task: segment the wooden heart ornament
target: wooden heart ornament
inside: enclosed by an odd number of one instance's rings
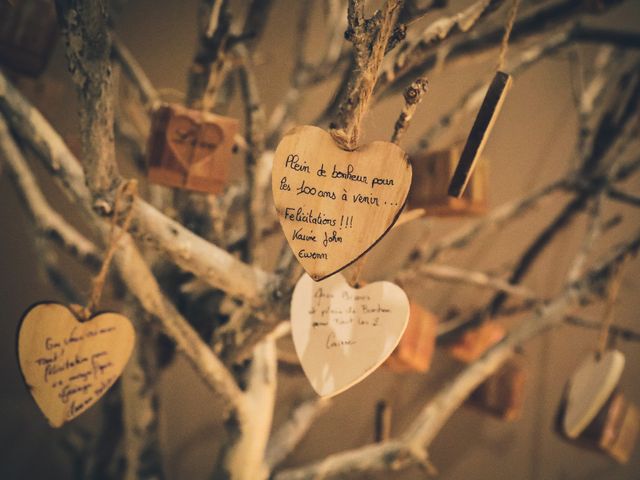
[[[272,174],[272,188],[276,210],[286,238],[296,257],[308,274],[315,280],[321,280],[344,268],[369,250],[394,224],[406,200],[411,182],[411,167],[403,150],[395,144],[377,141],[351,152],[338,147],[329,133],[315,126],[299,126],[286,133],[275,151]]]
[[[405,330],[409,317],[409,300],[401,288],[389,282],[376,282],[359,289],[351,288],[341,274],[316,283],[306,274],[301,277],[294,289],[291,306],[292,334],[295,348],[303,369],[313,388],[320,396],[332,396],[338,394],[364,379],[386,360],[396,347]]]
[[[563,429],[568,438],[575,439],[584,431],[608,400],[617,385],[623,371],[625,363],[625,357],[620,351],[610,350],[599,356],[594,352],[585,359],[574,373],[568,383],[566,394],[566,408],[563,420]]]
[[[121,374],[131,354],[135,338],[135,332],[129,320],[124,316],[114,313],[101,313],[84,322],[79,322],[69,308],[57,303],[40,303],[30,308],[23,317],[18,334],[18,354],[20,367],[26,384],[37,404],[53,427],[59,427],[82,413],[99,400]]]

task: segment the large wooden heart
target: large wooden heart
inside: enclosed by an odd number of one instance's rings
[[[409,316],[409,302],[404,290],[390,282],[376,282],[359,289],[351,288],[342,275],[337,275],[316,283],[307,275],[303,275],[294,289],[291,306],[292,334],[295,348],[303,369],[313,388],[320,396],[330,396],[338,394],[364,379],[386,360],[396,347],[406,327]]]
[[[393,225],[405,203],[411,182],[411,167],[403,150],[395,144],[377,141],[351,152],[340,149],[335,143],[330,134],[315,126],[300,126],[289,131],[282,139],[275,152],[272,174],[272,187],[275,206],[286,238],[296,257],[308,274],[315,280],[321,280],[344,268],[369,250]]]
[[[135,332],[129,320],[124,316],[114,313],[102,313],[83,323],[79,322],[67,306],[56,303],[40,303],[30,308],[23,317],[18,334],[18,354],[20,367],[26,384],[37,404],[53,427],[59,427],[80,414],[96,403],[120,376],[131,354],[135,338]]]

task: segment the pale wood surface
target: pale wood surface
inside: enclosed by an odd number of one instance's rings
[[[234,141],[239,125],[238,120],[202,111],[190,109],[177,104],[162,106],[154,112],[148,148],[148,177],[150,181],[166,186],[182,188],[211,193],[219,193],[224,189],[229,171],[229,164],[233,153]]]
[[[293,129],[284,136],[275,152],[272,175],[272,187],[276,209],[286,238],[296,257],[306,271],[313,279],[320,280],[344,268],[369,250],[392,226],[404,205],[411,182],[411,169],[403,149],[391,143],[377,141],[351,152],[340,149],[328,133],[315,126],[301,126]],[[326,172],[326,176],[317,175],[321,168]]]
[[[620,351],[611,350],[606,352],[598,359],[595,352],[589,355],[581,364],[572,376],[569,382],[566,400],[566,409],[563,420],[564,433],[570,438],[576,439],[595,417],[608,400],[616,386],[624,369],[625,357]]]
[[[129,320],[124,316],[111,312],[98,314],[88,321],[80,323],[66,306],[56,303],[40,303],[28,310],[24,316],[18,334],[18,354],[20,367],[26,384],[37,404],[53,427],[59,427],[82,413],[98,401],[120,376],[131,354],[135,339],[135,332]]]
[[[331,396],[340,393],[364,379],[386,360],[396,347],[407,325],[409,316],[409,300],[401,288],[390,282],[376,282],[359,289],[351,288],[342,275],[338,274],[316,283],[307,275],[302,276],[294,291],[291,306],[291,320],[293,341],[302,367],[314,390],[321,396]]]

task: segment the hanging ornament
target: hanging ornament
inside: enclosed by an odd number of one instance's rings
[[[620,351],[610,350],[601,355],[596,352],[589,355],[574,373],[568,383],[559,410],[556,428],[563,437],[579,445],[601,450],[620,463],[627,463],[635,447],[640,426],[640,413],[637,407],[626,399],[624,395],[617,388],[625,363],[624,356]]]
[[[502,325],[493,320],[489,320],[482,323],[479,327],[466,330],[461,336],[448,350],[451,356],[460,361],[466,363],[470,363],[478,359],[491,347],[503,338],[506,332]]]
[[[121,375],[133,349],[135,333],[129,319],[116,313],[100,313],[81,323],[68,306],[57,303],[49,302],[35,305],[26,312],[19,327],[18,342],[19,364],[26,384],[35,401],[53,427],[59,427],[82,413],[98,401]]]
[[[423,373],[429,370],[435,347],[438,319],[435,315],[421,307],[418,303],[411,302],[408,325],[398,345],[386,362],[385,365],[392,370],[398,373],[415,372],[419,372]]]
[[[640,426],[640,413],[637,407],[628,401],[617,387],[625,365],[625,358],[622,352],[608,347],[610,327],[613,321],[615,304],[621,283],[623,267],[622,265],[609,285],[608,298],[597,347],[581,364],[568,381],[558,413],[556,428],[562,436],[570,441],[603,451],[620,463],[627,463],[635,446]]]
[[[468,137],[457,166],[449,185],[448,194],[453,197],[460,198],[464,192],[480,157],[503,105],[506,95],[512,84],[512,78],[509,74],[502,71],[508,46],[509,39],[515,20],[520,0],[513,0],[512,6],[509,12],[502,40],[495,74],[484,99]]]
[[[156,110],[153,115],[148,147],[148,178],[152,182],[171,187],[183,188],[208,193],[220,193],[226,184],[229,170],[229,163],[234,149],[234,137],[239,127],[237,119],[221,116],[204,111],[189,109],[178,104],[165,104]]]
[[[130,321],[124,316],[110,312],[93,314],[99,303],[109,267],[119,241],[128,229],[132,216],[131,207],[119,231],[117,225],[121,210],[120,204],[124,195],[130,196],[132,201],[135,191],[135,180],[123,185],[117,193],[112,219],[111,239],[101,268],[93,283],[93,287],[87,307],[74,306],[68,307],[56,302],[41,302],[29,308],[24,314],[19,326],[17,343],[19,364],[26,386],[52,427],[59,427],[81,414],[98,401],[120,376],[131,354],[135,339],[135,333]]]
[[[510,421],[516,420],[520,418],[523,410],[525,395],[526,372],[522,364],[518,359],[510,359],[494,374],[492,375],[475,390],[471,395],[468,403],[503,420]]]
[[[54,3],[47,0],[11,1],[0,1],[0,64],[21,73],[34,77],[40,75],[45,68],[55,44],[57,26]]]
[[[344,150],[337,145],[330,134],[315,126],[299,126],[286,133],[275,151],[272,174],[272,189],[278,217],[286,238],[297,259],[312,279],[321,280],[341,270],[363,255],[378,242],[393,225],[404,206],[411,181],[411,167],[403,150],[394,143],[377,141],[352,151]]]
[[[376,282],[359,289],[352,288],[340,274],[319,282],[314,282],[308,274],[301,277],[294,290],[291,305],[292,337],[302,368],[315,391],[320,395],[328,397],[342,392],[364,379],[386,360],[397,345],[407,325],[409,314],[409,301],[403,289],[389,282]]]
[[[448,196],[447,185],[456,167],[459,156],[459,147],[452,147],[446,150],[432,151],[425,154],[412,156],[411,161],[413,168],[413,174],[412,183],[408,198],[408,204],[410,209],[424,209],[427,216],[461,216],[480,215],[486,213],[487,209],[488,176],[487,172],[488,166],[485,161],[479,163],[464,192],[460,197]]]

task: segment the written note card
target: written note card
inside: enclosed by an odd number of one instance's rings
[[[315,391],[322,396],[332,396],[345,390],[364,379],[386,360],[396,347],[406,327],[409,316],[409,302],[404,290],[390,282],[376,282],[359,289],[351,288],[340,273],[325,280],[316,283],[307,275],[303,275],[296,285],[292,298],[291,311],[292,334],[296,351],[304,371]]]
[[[352,152],[341,150],[326,131],[314,126],[302,126],[293,129],[284,136],[275,152],[272,179],[274,201],[285,236],[296,257],[308,274],[315,280],[320,280],[344,268],[370,249],[392,226],[404,205],[411,182],[411,168],[403,150],[394,144],[386,142],[374,142]]]
[[[66,306],[55,303],[41,303],[29,309],[23,318],[18,335],[18,353],[20,366],[25,382],[36,402],[53,427],[59,427],[88,409],[108,390],[121,374],[130,356],[136,335],[130,322],[125,316],[113,313],[102,313],[83,323],[79,322]]]

